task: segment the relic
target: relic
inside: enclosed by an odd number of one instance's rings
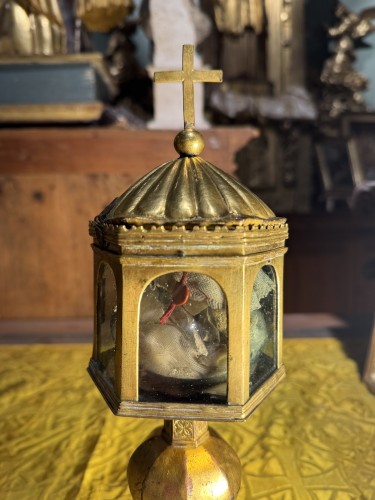
[[[193,46],[183,46],[183,70],[155,74],[155,82],[183,82],[185,129],[176,136],[174,146],[180,157],[154,169],[112,202],[90,225],[94,253],[95,321],[94,346],[89,372],[115,415],[165,419],[164,428],[156,430],[133,454],[128,467],[129,488],[134,499],[173,498],[208,499],[213,498],[234,499],[240,487],[241,465],[235,451],[207,426],[207,421],[233,421],[246,419],[286,375],[282,360],[282,303],[283,261],[288,230],[285,219],[277,217],[262,201],[236,180],[202,158],[204,139],[195,129],[193,82],[198,81],[222,81],[221,71],[193,70]]]

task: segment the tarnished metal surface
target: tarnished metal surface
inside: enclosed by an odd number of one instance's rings
[[[102,217],[103,221],[116,224],[125,223],[139,225],[150,223],[160,225],[171,223],[179,226],[189,223],[195,223],[199,224],[205,221],[226,223],[251,217],[257,217],[261,219],[275,218],[275,214],[254,194],[235,179],[199,157],[183,157],[160,166],[155,169],[137,182],[115,201],[113,205]]]

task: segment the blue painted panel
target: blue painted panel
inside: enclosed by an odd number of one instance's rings
[[[89,102],[108,97],[104,95],[98,96],[98,91],[103,94],[103,84],[99,88],[98,81],[100,77],[92,66],[86,63],[80,64],[34,64],[0,65],[0,104],[22,104],[39,103],[44,104],[61,102],[66,103]]]

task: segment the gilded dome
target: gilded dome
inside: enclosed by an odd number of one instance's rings
[[[166,163],[149,172],[109,205],[98,217],[99,221],[117,225],[119,224],[140,225],[150,224],[159,225],[171,224],[179,226],[189,224],[226,224],[250,218],[256,218],[264,220],[274,219],[275,215],[266,204],[234,178],[198,156],[192,157],[185,156]]]

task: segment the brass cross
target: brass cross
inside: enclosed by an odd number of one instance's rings
[[[183,86],[183,102],[184,124],[185,128],[189,126],[195,126],[194,97],[194,82],[210,82],[217,83],[222,82],[223,74],[221,70],[194,70],[194,45],[183,45],[182,64],[182,70],[154,72],[154,81],[157,83],[163,83],[182,82]]]

